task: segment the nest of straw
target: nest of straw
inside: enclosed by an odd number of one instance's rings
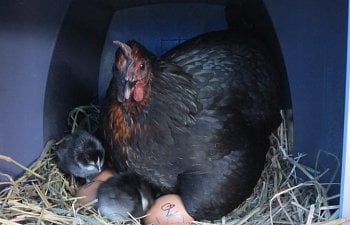
[[[338,219],[338,205],[328,205],[329,200],[340,196],[328,196],[327,194],[330,184],[323,184],[319,182],[320,173],[299,163],[300,156],[292,157],[289,153],[286,122],[285,117],[280,127],[271,137],[271,146],[267,156],[267,163],[260,179],[251,196],[230,214],[215,222],[215,224],[315,224],[341,224],[349,220],[349,218]],[[40,157],[31,166],[27,168],[7,156],[0,155],[0,159],[13,163],[25,170],[24,175],[15,180],[11,176],[1,173],[0,175],[6,178],[7,182],[0,182],[0,224],[112,224],[104,218],[93,208],[92,203],[82,206],[77,203],[78,197],[73,196],[79,187],[78,183],[61,173],[54,162],[54,152],[59,142],[50,139],[46,145]],[[73,131],[79,127],[92,131],[97,127],[99,110],[97,106],[82,106],[74,109],[69,115],[69,123]],[[141,224],[141,218],[133,218],[129,221],[124,221],[120,223]],[[303,181],[295,174],[297,169],[304,173],[308,179]],[[193,224],[213,224],[204,220]]]

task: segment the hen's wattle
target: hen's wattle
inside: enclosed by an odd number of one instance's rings
[[[130,170],[144,178],[165,193],[179,193],[189,214],[196,219],[217,219],[231,211],[249,196],[259,177],[265,162],[265,154],[269,147],[268,135],[280,124],[280,86],[279,75],[265,48],[259,42],[228,31],[219,31],[202,35],[187,41],[160,57],[155,56],[134,40],[126,43],[115,42],[119,47],[117,51],[113,75],[102,109],[102,120],[101,127],[111,163],[119,170]]]

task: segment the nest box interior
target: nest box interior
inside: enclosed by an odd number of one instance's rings
[[[46,141],[52,138],[61,138],[67,130],[67,114],[73,107],[93,103],[98,104],[103,97],[111,76],[111,69],[115,48],[111,42],[116,39],[123,41],[134,39],[140,42],[153,52],[159,55],[185,40],[198,34],[231,27],[225,15],[225,8],[235,1],[213,0],[172,1],[154,0],[150,1],[84,0],[73,0],[53,1],[37,0],[29,2],[4,0],[0,4],[0,51],[1,57],[0,64],[2,81],[0,83],[0,152],[28,165],[38,157]],[[293,125],[291,129],[293,140],[293,154],[304,153],[308,155],[301,160],[311,167],[315,167],[317,155],[321,152],[318,164],[319,171],[330,170],[323,178],[328,181],[337,172],[335,182],[340,182],[340,169],[336,161],[342,162],[342,154],[345,88],[347,17],[346,2],[321,0],[316,2],[299,0],[293,1],[251,0],[250,9],[257,22],[255,26],[258,33],[269,42],[272,51],[279,63],[281,72],[285,75],[285,107],[292,110]],[[16,176],[21,172],[16,166],[0,161],[0,171]],[[339,193],[340,187],[334,186],[332,193]]]

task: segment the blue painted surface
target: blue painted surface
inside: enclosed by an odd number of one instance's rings
[[[0,153],[11,157],[23,164],[27,166],[38,157],[43,148],[43,135],[42,131],[43,123],[43,108],[46,82],[52,54],[59,29],[62,22],[65,11],[68,6],[67,1],[42,1],[38,0],[28,1],[23,1],[1,0],[0,5],[0,74],[1,79],[0,84]],[[0,161],[0,172],[13,175],[20,172],[19,168],[11,164]],[[4,178],[0,176],[0,181]]]
[[[341,212],[340,210],[341,217],[350,217],[350,109],[349,111],[350,103],[350,49],[347,47],[346,82],[346,91],[345,106],[344,129],[344,133],[343,138],[344,136],[343,149],[342,171],[341,182],[342,184],[340,193],[342,197],[340,202]],[[350,18],[348,17],[348,29],[347,46],[350,46],[349,27],[350,29]],[[350,8],[348,4],[348,15],[350,14]],[[347,225],[350,224],[348,221]]]
[[[109,23],[113,14],[113,9],[107,7],[99,1],[91,0],[73,0],[66,13],[59,32],[54,52],[51,59],[51,63],[47,79],[44,106],[44,123],[43,125],[44,141],[54,138],[59,139],[69,132],[69,128],[67,124],[67,116],[69,111],[78,106],[91,104],[97,98],[98,80],[98,74],[100,63],[101,55]]]
[[[345,81],[347,26],[347,1],[343,0],[327,1],[329,0],[311,1],[298,0],[290,1],[284,0],[280,1],[264,0],[275,27],[285,62],[289,81],[292,101],[294,122],[294,154],[298,152],[307,154],[302,161],[314,169],[318,152],[323,151],[331,153],[338,157],[338,161],[327,153],[322,152],[318,165],[320,172],[330,168],[323,180],[328,182],[333,174],[337,173],[335,182],[340,182],[340,165],[342,158],[342,144],[343,130]],[[334,185],[331,193],[339,193],[339,185]]]

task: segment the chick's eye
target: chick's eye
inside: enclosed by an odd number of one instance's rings
[[[145,68],[145,64],[143,63],[142,62],[139,66],[140,71],[141,70],[144,70]]]

